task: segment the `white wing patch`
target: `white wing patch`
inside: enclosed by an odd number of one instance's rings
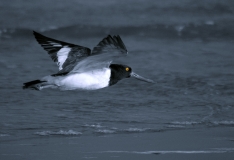
[[[59,66],[59,70],[60,70],[64,69],[62,68],[63,64],[66,60],[70,51],[71,51],[71,48],[70,48],[66,46],[64,46],[64,47],[60,49],[57,53],[58,60],[57,65]]]

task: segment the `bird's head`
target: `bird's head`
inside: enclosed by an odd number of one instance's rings
[[[111,64],[110,66],[111,72],[110,85],[112,85],[116,83],[120,80],[124,78],[128,78],[132,77],[137,79],[143,81],[150,83],[154,83],[154,81],[149,79],[147,79],[133,72],[131,67],[127,66],[128,65],[115,64]]]

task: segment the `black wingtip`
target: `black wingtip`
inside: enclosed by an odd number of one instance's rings
[[[110,42],[108,43],[112,43],[116,46],[120,46],[119,47],[127,52],[127,49],[120,36],[118,35],[113,35],[115,36],[108,35],[107,37],[103,39],[103,41],[106,40]]]
[[[34,37],[38,40],[42,38],[49,38],[33,30]]]
[[[33,30],[33,34],[35,35],[39,34],[39,33]]]
[[[123,49],[127,52],[127,49],[120,36],[118,35],[116,35],[112,37],[115,39],[115,40],[121,47]]]

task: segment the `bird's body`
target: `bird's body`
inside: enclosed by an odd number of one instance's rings
[[[74,90],[78,89],[93,90],[102,88],[110,86],[116,84],[120,80],[124,78],[135,77],[135,78],[149,82],[153,82],[152,80],[146,79],[134,73],[130,67],[125,65],[117,64],[111,64],[114,58],[127,55],[127,50],[124,44],[119,36],[108,36],[101,41],[92,51],[88,48],[73,44],[56,40],[42,35],[36,32],[34,32],[35,37],[39,43],[49,54],[54,62],[56,62],[60,70],[55,74],[43,77],[43,78],[25,83],[24,84],[23,89],[29,88],[39,90],[46,88],[57,88],[61,90]]]
[[[110,69],[106,68],[102,69],[81,73],[69,74],[65,76],[47,76],[42,78],[41,80],[46,82],[47,85],[51,85],[52,88],[57,88],[63,90],[69,90],[82,89],[93,90],[103,88],[108,86],[109,84],[110,76],[111,72]],[[43,87],[39,89],[43,89]]]

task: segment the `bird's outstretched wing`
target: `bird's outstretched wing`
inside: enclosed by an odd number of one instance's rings
[[[115,56],[119,56],[126,55],[128,53],[126,47],[123,42],[119,35],[115,36],[111,37],[113,36],[108,35],[108,36],[98,43],[99,44],[95,47],[94,48],[92,52],[92,55],[103,54],[107,53],[110,54],[115,54]]]
[[[88,57],[79,62],[74,68],[71,72],[82,72],[89,71],[97,69],[108,68],[110,64],[114,59],[122,56],[126,56],[128,53],[126,47],[123,42],[119,35],[113,37],[109,35],[108,36],[98,43],[97,45],[93,50],[91,56]]]
[[[90,49],[85,47],[65,42],[53,39],[40,34],[34,31],[34,35],[39,44],[46,50],[54,62],[56,62],[59,67],[59,72],[53,76],[64,75],[70,72],[82,72],[99,69],[105,68],[109,67],[110,64],[113,60],[115,58],[127,55],[128,53],[126,48],[119,35],[113,37],[109,35],[97,44],[97,46],[93,48],[92,54]]]
[[[34,31],[34,35],[39,44],[46,50],[54,62],[56,62],[59,67],[59,74],[61,74],[69,72],[73,69],[76,64],[77,63],[83,59],[83,58],[91,55],[91,50],[88,48],[81,46],[65,42],[53,39],[42,35]]]

